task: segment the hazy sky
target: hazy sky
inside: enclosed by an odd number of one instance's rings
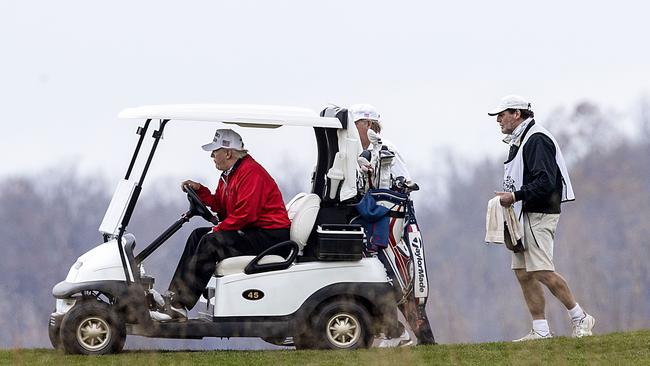
[[[39,172],[56,164],[77,164],[82,172],[101,174],[116,180],[125,171],[135,140],[137,121],[116,119],[120,109],[147,104],[182,103],[233,103],[293,105],[317,110],[329,103],[344,105],[363,102],[376,105],[382,115],[386,135],[400,148],[417,180],[418,172],[436,171],[434,155],[445,147],[468,159],[505,154],[497,124],[485,114],[504,94],[517,93],[530,98],[539,120],[558,106],[569,106],[585,98],[625,113],[650,88],[649,5],[640,1],[474,1],[190,1],[58,1],[0,0],[0,104],[2,111],[0,143],[0,176]],[[151,172],[158,176],[204,177],[212,174],[213,164],[198,146],[210,140],[217,125],[201,123],[171,123]],[[312,131],[286,127],[272,131],[240,131],[252,153],[276,174],[289,167],[309,169],[315,156]]]

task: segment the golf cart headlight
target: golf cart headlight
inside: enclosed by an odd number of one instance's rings
[[[56,302],[56,312],[61,314],[65,313],[73,307],[76,301],[75,299],[57,299]]]
[[[83,265],[83,262],[79,261],[77,261],[73,266],[74,269],[77,270]]]

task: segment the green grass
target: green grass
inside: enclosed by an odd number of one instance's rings
[[[580,339],[560,337],[548,340],[535,341],[516,344],[503,342],[497,343],[422,346],[402,349],[377,349],[350,351],[296,351],[292,350],[270,351],[129,351],[116,355],[91,357],[65,355],[54,350],[36,349],[0,350],[0,365],[149,365],[209,365],[213,366],[232,365],[298,365],[302,366],[315,365],[388,365],[392,366],[449,364],[474,365],[650,365],[650,330],[632,332],[607,334]]]

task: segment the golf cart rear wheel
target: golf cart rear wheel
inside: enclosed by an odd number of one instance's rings
[[[370,329],[371,322],[371,318],[364,306],[350,300],[338,300],[324,306],[317,315],[316,322],[316,334],[314,334],[318,348],[335,349],[355,349],[368,347],[372,341],[373,335]]]
[[[61,327],[61,339],[63,347],[66,353],[78,354],[95,355],[114,353],[119,353],[123,348],[126,336],[125,326],[119,319],[115,313],[108,304],[96,301],[87,301],[75,305],[64,317]]]

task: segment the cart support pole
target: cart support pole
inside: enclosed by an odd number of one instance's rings
[[[143,261],[182,227],[190,219],[185,215],[184,215],[173,224],[158,237],[149,245],[138,254],[135,259],[136,265],[138,265]]]
[[[150,152],[144,167],[138,184],[134,187],[134,191],[129,202],[118,231],[117,242],[119,252],[127,284],[132,283],[127,265],[124,251],[121,242],[123,235],[129,223],[139,197],[145,177],[147,173],[159,142],[163,134],[163,131],[166,125],[169,121],[168,119],[160,120],[160,125],[159,130],[154,131],[153,135],[154,141]],[[139,130],[142,134],[131,163],[133,164],[137,155],[143,138],[144,132]],[[132,165],[127,172],[127,176],[131,174]],[[136,280],[137,276],[134,274],[132,279]],[[135,267],[130,269],[135,273]],[[145,127],[149,124],[147,123]]]

